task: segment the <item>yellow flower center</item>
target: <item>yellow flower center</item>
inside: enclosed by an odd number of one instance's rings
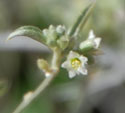
[[[71,63],[72,69],[73,67],[76,71],[81,65],[81,61],[77,58],[74,58],[72,60],[71,58]]]

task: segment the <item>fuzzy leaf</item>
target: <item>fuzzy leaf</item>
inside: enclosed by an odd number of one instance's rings
[[[88,18],[90,15],[92,11],[95,4],[95,0],[89,4],[83,11],[81,14],[77,19],[70,32],[69,33],[70,36],[75,35],[75,36],[78,35],[78,34],[82,28],[83,28],[85,24],[88,19]]]
[[[9,40],[15,37],[20,36],[26,36],[35,40],[42,43],[45,43],[46,40],[44,36],[43,35],[42,31],[38,28],[33,26],[24,26],[19,28],[13,32],[8,36],[7,40]]]

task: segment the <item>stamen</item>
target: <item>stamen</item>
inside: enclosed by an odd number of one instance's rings
[[[71,63],[72,69],[73,67],[76,71],[81,65],[81,61],[77,58],[74,58],[72,60],[71,58]]]

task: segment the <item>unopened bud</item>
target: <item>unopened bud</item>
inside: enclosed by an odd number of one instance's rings
[[[87,40],[85,41],[79,44],[81,45],[79,47],[82,52],[93,50],[95,45],[93,41],[89,40]]]
[[[58,27],[57,25],[56,32],[59,33],[61,35],[65,33],[66,29],[65,26],[59,25]]]

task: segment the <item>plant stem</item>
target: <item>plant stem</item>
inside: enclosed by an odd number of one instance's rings
[[[33,100],[44,91],[44,88],[45,90],[47,86],[48,86],[55,76],[54,75],[50,75],[52,76],[46,78],[39,86],[33,93],[29,99],[25,102],[24,99],[21,103],[20,105],[19,103],[19,105],[13,113],[21,113]]]
[[[52,65],[51,63],[52,67],[51,65],[53,72],[49,74],[51,75],[45,79],[38,87],[31,95],[28,99],[28,100],[25,101],[24,99],[15,110],[13,113],[21,113],[32,101],[44,91],[54,78],[57,74],[59,70],[59,67],[61,59],[60,56],[61,58],[61,52],[58,48],[54,48],[53,51]]]
[[[58,71],[60,69],[58,69],[60,65],[61,55],[61,50],[56,47],[52,49],[53,51],[53,56],[51,64],[51,68],[54,70]]]

